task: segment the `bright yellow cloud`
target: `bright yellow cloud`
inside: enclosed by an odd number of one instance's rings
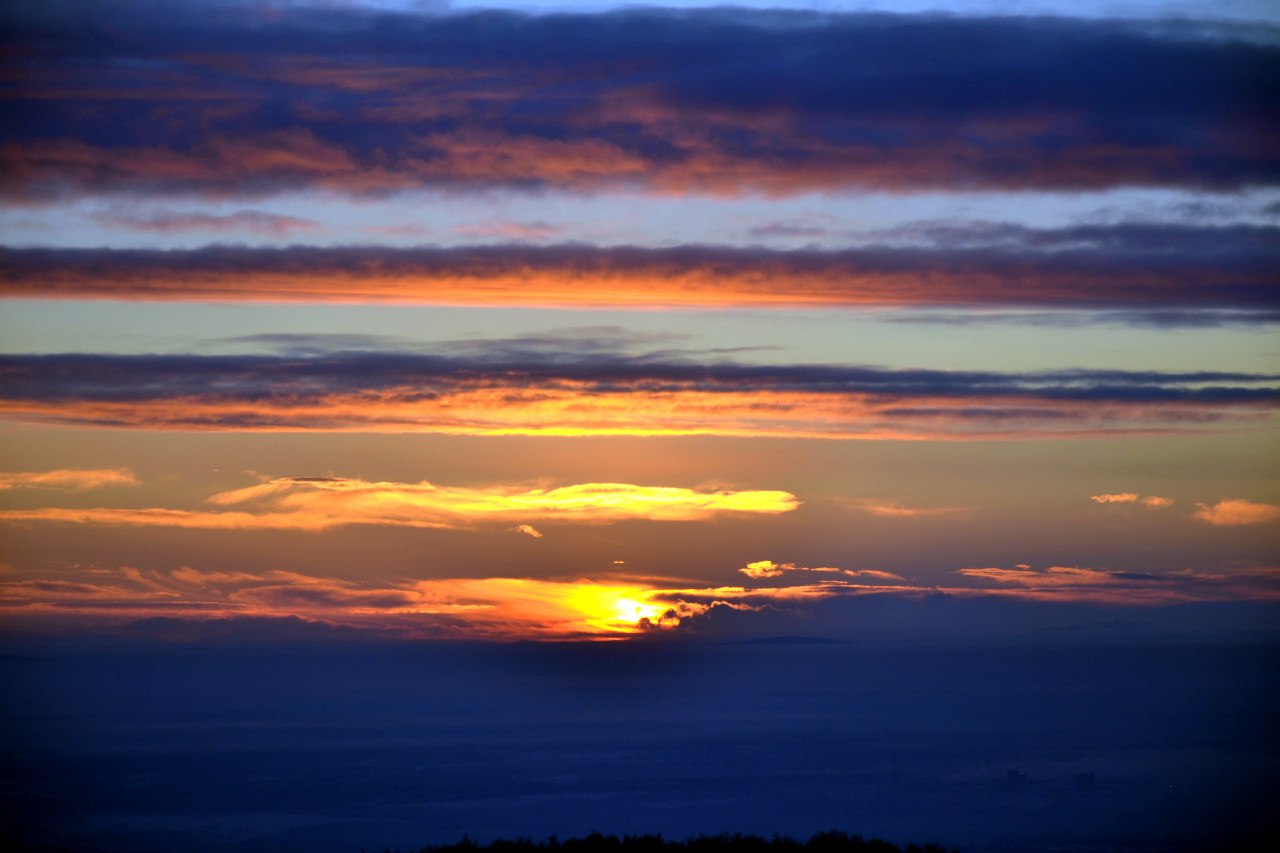
[[[363,524],[437,528],[464,528],[487,522],[516,523],[516,529],[530,536],[540,536],[529,520],[609,523],[632,519],[663,521],[704,521],[723,514],[776,514],[792,511],[800,504],[794,495],[783,491],[698,490],[678,487],[607,483],[589,483],[550,488],[503,486],[472,488],[438,486],[428,482],[412,483],[377,482],[335,478],[281,478],[210,496],[209,504],[236,509],[196,510],[161,508],[49,508],[0,511],[0,520],[42,521],[123,526],[164,526],[204,529],[277,529],[320,530],[342,525]]]

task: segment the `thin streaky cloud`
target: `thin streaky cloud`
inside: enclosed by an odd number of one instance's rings
[[[133,472],[125,467],[111,469],[62,469],[34,472],[0,472],[0,490],[23,489],[51,489],[75,491],[84,491],[116,486],[134,486],[139,482]]]
[[[808,573],[834,575],[853,578],[858,578],[874,581],[903,582],[905,578],[889,572],[878,570],[852,570],[835,567],[810,567],[800,566],[793,563],[778,563],[771,560],[763,560],[749,563],[744,567],[738,569],[739,572],[754,580],[782,578],[791,575]]]
[[[858,501],[846,501],[846,504],[857,510],[876,516],[890,518],[925,518],[952,515],[964,512],[966,508],[957,506],[943,507],[917,507],[905,505],[896,501],[857,500]]]
[[[1170,507],[1176,502],[1172,498],[1156,495],[1141,495],[1135,492],[1123,492],[1119,493],[1105,493],[1091,496],[1090,500],[1096,503],[1104,505],[1115,504],[1136,504],[1152,509],[1160,509]]]
[[[165,235],[193,231],[242,232],[279,237],[287,237],[297,232],[319,229],[319,223],[310,219],[251,210],[242,210],[226,214],[189,210],[164,210],[145,215],[110,212],[95,213],[90,218],[96,223],[104,226]]]

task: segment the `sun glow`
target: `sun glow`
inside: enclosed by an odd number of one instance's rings
[[[574,586],[567,603],[587,617],[581,621],[594,633],[636,633],[660,624],[663,614],[669,609],[648,600],[651,591],[636,587],[581,583]]]

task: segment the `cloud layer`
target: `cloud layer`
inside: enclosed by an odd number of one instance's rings
[[[540,351],[511,361],[498,342],[495,357],[358,352],[318,356],[186,356],[30,355],[0,356],[0,417],[12,420],[119,427],[195,430],[317,430],[483,434],[695,434],[853,438],[946,438],[1053,435],[1216,428],[1265,421],[1280,402],[1277,376],[1247,373],[1074,370],[1013,373],[809,365],[754,365],[726,362],[665,361],[638,356]]]
[[[1280,127],[1273,105],[1280,55],[1276,34],[1263,27],[1008,17],[986,19],[740,10],[625,10],[599,14],[528,15],[512,12],[417,14],[336,6],[299,10],[284,6],[69,2],[56,5],[7,4],[0,30],[16,72],[3,108],[23,120],[5,122],[0,144],[0,190],[14,198],[48,198],[78,192],[179,192],[248,196],[304,187],[372,194],[420,187],[633,188],[665,193],[783,193],[844,187],[921,188],[1091,189],[1123,185],[1240,187],[1280,179]]]
[[[320,247],[252,248],[216,245],[193,250],[0,249],[0,296],[13,298],[359,302],[374,301],[485,305],[682,306],[767,306],[858,305],[1123,309],[1153,311],[1229,309],[1274,313],[1280,310],[1280,229],[1260,226],[1207,227],[1119,225],[1036,230],[1012,226],[942,234],[926,245],[872,245],[846,250],[778,250],[691,245],[673,248],[502,245],[455,248]]]
[[[1200,602],[1280,601],[1280,573],[1270,568],[1227,573],[1185,572],[1161,575],[1077,567],[959,569],[952,585],[925,587],[881,570],[816,569],[758,560],[743,569],[751,585],[707,587],[674,583],[669,579],[611,577],[542,579],[510,577],[412,579],[361,581],[284,571],[250,572],[200,570],[188,567],[164,571],[131,568],[86,570],[75,580],[49,577],[0,580],[0,612],[11,618],[75,613],[87,623],[110,624],[155,615],[197,620],[232,616],[291,617],[422,638],[532,639],[614,638],[660,631],[698,632],[728,615],[776,627],[782,621],[800,627],[826,609],[867,600],[935,601],[947,599],[1154,607]]]

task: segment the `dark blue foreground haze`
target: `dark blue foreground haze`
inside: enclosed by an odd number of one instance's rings
[[[1280,649],[1261,645],[919,646],[791,641],[770,643],[202,645],[116,644],[10,647],[0,666],[3,689],[3,815],[9,840],[98,851],[355,851],[512,836],[659,833],[672,837],[733,832],[803,836],[831,827],[901,843],[934,841],[964,850],[1188,850],[1275,834],[1263,816],[1280,761],[1272,710]]]

